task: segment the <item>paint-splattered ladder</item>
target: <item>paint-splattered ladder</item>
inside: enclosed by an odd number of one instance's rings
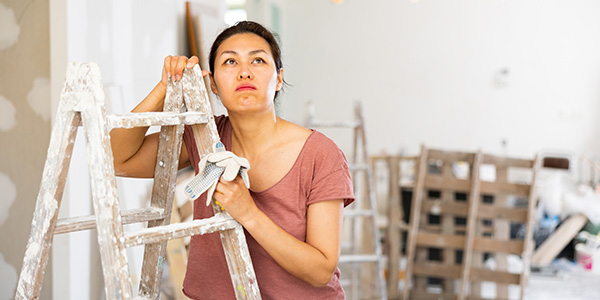
[[[167,240],[219,231],[237,299],[261,299],[242,227],[226,213],[213,205],[214,217],[185,223],[169,224],[171,215],[179,155],[184,124],[192,126],[200,157],[212,151],[213,144],[219,140],[206,90],[199,67],[185,71],[183,78],[176,82],[169,82],[163,112],[130,114],[122,116],[106,116],[99,67],[94,63],[72,63],[68,70],[49,147],[22,269],[19,279],[15,299],[38,299],[54,234],[97,228],[107,299],[134,299],[126,253],[126,247],[145,244],[145,250],[138,299],[158,299]],[[130,128],[145,126],[162,126],[156,163],[151,207],[120,212],[109,132],[113,128]],[[80,124],[84,128],[95,216],[57,220],[77,129]],[[123,224],[148,222],[148,228],[137,232],[123,232]],[[184,101],[188,112],[180,113]]]
[[[344,210],[344,227],[349,229],[350,234],[342,242],[342,251],[339,261],[340,269],[342,269],[342,284],[348,288],[349,299],[387,299],[387,293],[384,272],[384,258],[382,254],[380,234],[377,222],[377,206],[372,179],[372,174],[367,147],[363,113],[361,104],[357,101],[355,105],[355,119],[348,121],[330,121],[316,120],[314,105],[309,102],[307,128],[344,128],[352,130],[353,140],[352,156],[349,161],[349,167],[353,180],[356,202]],[[364,267],[371,267],[365,270]],[[349,279],[344,278],[349,275]]]

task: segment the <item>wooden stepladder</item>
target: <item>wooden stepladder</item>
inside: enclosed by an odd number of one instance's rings
[[[355,102],[355,119],[348,121],[324,121],[315,119],[315,110],[313,104],[309,102],[307,128],[350,128],[353,132],[353,148],[352,155],[349,161],[349,167],[353,181],[356,201],[344,210],[344,228],[348,227],[350,235],[342,241],[342,251],[339,261],[340,268],[346,265],[350,269],[344,269],[342,276],[342,284],[350,287],[347,291],[350,299],[374,298],[387,299],[387,292],[384,271],[385,267],[381,247],[381,242],[379,230],[377,223],[377,206],[372,179],[372,172],[370,167],[365,134],[364,119],[360,102]],[[348,281],[344,278],[350,270]]]
[[[95,63],[71,63],[68,69],[55,124],[52,131],[50,144],[23,264],[18,283],[15,299],[38,299],[54,234],[97,228],[107,299],[158,299],[167,240],[219,231],[237,299],[261,299],[260,294],[241,225],[213,203],[214,217],[177,224],[170,224],[171,214],[177,169],[184,125],[192,125],[199,153],[201,157],[213,151],[213,146],[219,139],[205,87],[199,67],[185,71],[182,80],[175,82],[169,81],[163,112],[151,113],[135,113],[124,115],[106,115],[99,69]],[[129,128],[162,125],[157,155],[151,207],[120,212],[109,132],[113,128]],[[85,135],[94,210],[95,215],[57,220],[76,132],[81,124]],[[126,247],[146,244],[138,297],[134,297],[126,252]],[[123,225],[137,222],[148,222],[148,228],[134,232],[124,232]],[[182,107],[187,108],[187,112],[181,113]]]

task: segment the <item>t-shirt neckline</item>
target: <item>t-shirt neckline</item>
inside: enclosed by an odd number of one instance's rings
[[[307,146],[308,142],[313,136],[317,131],[313,129],[308,129],[312,131],[304,143],[294,163],[284,176],[274,184],[264,190],[260,191],[256,191],[249,187],[249,191],[254,194],[263,194],[275,188],[289,176],[299,163],[300,159],[306,151]],[[226,128],[227,133],[227,137],[225,145],[227,150],[230,151],[232,144],[232,127],[231,122],[228,117]]]

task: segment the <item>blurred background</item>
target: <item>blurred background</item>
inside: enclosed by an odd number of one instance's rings
[[[244,19],[258,21],[278,34],[283,52],[284,78],[288,83],[280,97],[280,116],[294,122],[305,125],[308,101],[313,102],[318,118],[336,120],[352,118],[354,111],[353,102],[361,101],[364,111],[368,151],[372,154],[418,156],[421,144],[444,149],[475,151],[532,159],[536,154],[566,158],[571,165],[554,186],[563,188],[552,195],[560,198],[584,179],[593,189],[597,163],[600,159],[600,23],[600,2],[593,0],[455,0],[451,1],[435,0],[196,0],[190,2],[202,64],[215,36],[227,26]],[[164,57],[172,54],[189,55],[185,1],[180,0],[0,0],[0,299],[12,299],[22,261],[53,122],[68,62],[96,61],[100,66],[109,113],[121,114],[130,111],[159,81]],[[94,231],[57,236],[54,240],[52,258],[47,269],[41,299],[103,299],[103,284]],[[78,133],[60,216],[88,215],[92,213],[84,142]],[[145,205],[150,194],[151,181],[141,179],[118,179],[119,195],[124,209]],[[333,130],[328,133],[344,151],[351,147],[352,140]],[[140,259],[130,259],[132,274],[139,281]],[[226,112],[215,97],[213,104],[216,115]],[[132,257],[140,257],[143,248],[128,249]],[[559,218],[564,218],[558,205],[550,209]]]

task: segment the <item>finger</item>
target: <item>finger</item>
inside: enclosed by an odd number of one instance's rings
[[[232,161],[230,161],[226,167],[224,173],[222,174],[222,178],[227,181],[233,181],[236,177],[239,171],[239,166]]]
[[[210,75],[210,72],[207,70],[202,70],[202,76],[205,77]]]
[[[175,80],[178,80],[182,78],[184,68],[187,63],[187,57],[183,56],[178,56],[176,60],[172,67],[173,74],[175,78]]]
[[[170,56],[166,56],[163,63],[163,70],[161,80],[165,85],[168,83],[168,79],[171,77],[170,68],[171,61],[172,57]]]
[[[192,56],[192,58],[191,56],[187,62],[186,67],[188,69],[194,68],[193,67],[199,63],[199,60],[197,56]]]

